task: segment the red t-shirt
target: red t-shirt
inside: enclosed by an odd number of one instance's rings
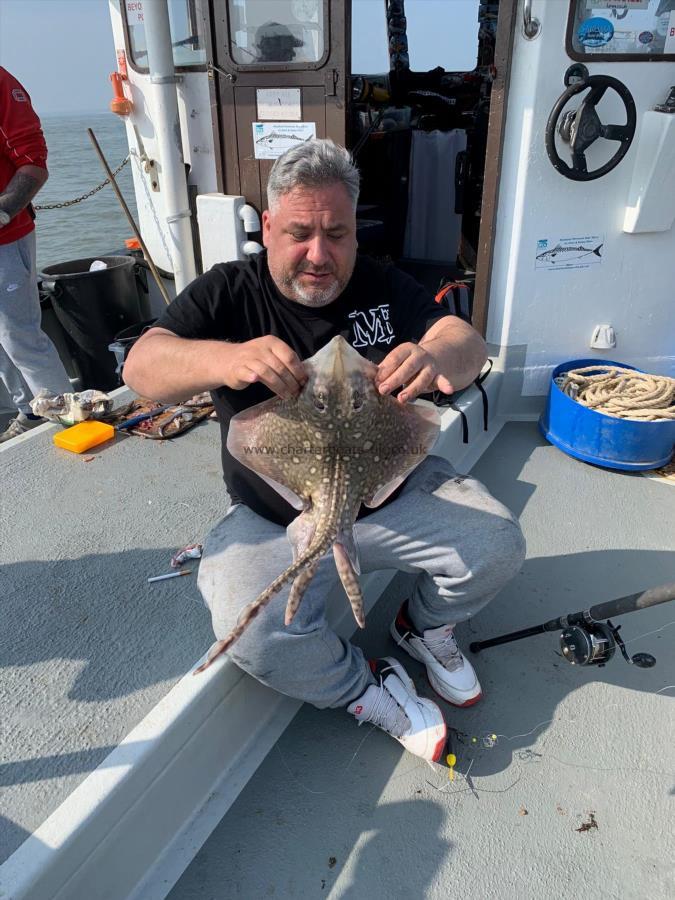
[[[8,72],[0,66],[0,195],[13,177],[17,169],[26,165],[31,165],[46,169],[47,149],[39,118],[32,107],[29,95],[18,81]],[[24,209],[12,219],[9,224],[0,229],[0,244],[7,244],[19,239],[34,229],[33,219],[28,209]]]

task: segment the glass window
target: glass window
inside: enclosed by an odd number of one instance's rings
[[[405,1],[410,69],[416,72],[430,71],[439,65],[449,72],[472,71],[477,65],[479,23],[478,18],[479,0],[409,0]]]
[[[182,68],[205,65],[206,53],[203,37],[199,28],[200,19],[199,0],[169,0],[168,5],[171,35],[173,50],[174,66]],[[129,36],[129,51],[131,60],[138,68],[147,69],[148,65],[144,18],[143,0],[124,0],[124,4]]]
[[[480,0],[405,0],[408,48],[410,69],[415,72],[427,72],[441,65],[448,72],[472,71],[477,65],[479,25],[478,17]],[[384,0],[352,0],[352,74],[383,74],[390,70],[388,47],[386,8]]]
[[[324,55],[325,42],[324,7],[323,0],[228,0],[231,52],[233,61],[240,65],[318,63]]]
[[[352,0],[352,74],[381,74],[388,73],[390,68],[387,31],[386,8],[384,0]]]
[[[638,59],[650,58],[657,59],[675,54],[675,0],[573,0],[567,43],[568,53],[576,59],[623,56]]]

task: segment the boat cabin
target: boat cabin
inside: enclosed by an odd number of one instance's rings
[[[4,639],[5,804],[0,832],[0,894],[13,900],[295,896],[524,898],[673,896],[670,833],[674,755],[672,611],[667,603],[627,618],[622,635],[632,651],[654,650],[658,665],[569,666],[552,634],[488,650],[476,658],[487,696],[475,709],[447,711],[458,761],[450,773],[419,766],[386,736],[355,729],[340,711],[318,711],[267,690],[223,658],[200,677],[190,674],[211,643],[210,622],[192,578],[147,585],[178,546],[201,538],[228,509],[220,475],[219,429],[205,423],[174,442],[116,441],[86,465],[53,447],[51,424],[2,446],[6,607],[11,613]],[[267,177],[275,158],[300,141],[327,136],[351,149],[363,177],[357,217],[360,251],[402,267],[486,337],[493,368],[480,386],[469,387],[444,410],[438,447],[460,473],[472,473],[519,516],[529,545],[523,572],[459,635],[467,644],[674,580],[675,508],[669,478],[581,462],[547,441],[538,426],[557,366],[570,360],[613,361],[656,374],[675,376],[675,0],[109,0],[140,231],[172,295],[213,264],[260,252]],[[369,628],[357,639],[369,655],[396,652],[385,637],[391,612],[405,595],[407,578],[382,571],[364,579]],[[329,620],[347,638],[354,628],[342,595],[330,599]],[[25,503],[28,485],[43,514]]]

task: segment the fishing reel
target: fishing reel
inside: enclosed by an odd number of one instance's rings
[[[613,658],[618,646],[626,662],[641,668],[652,668],[656,662],[655,656],[647,653],[638,653],[629,658],[622,638],[619,634],[620,626],[614,626],[609,619],[606,623],[590,622],[569,626],[560,633],[560,645],[563,657],[573,665],[588,666],[595,665],[602,667]]]
[[[606,617],[625,614],[675,600],[675,582],[667,584],[605,602],[577,612],[558,617],[542,624],[481,641],[472,642],[469,647],[472,653],[544,633],[560,631],[560,644],[563,657],[573,665],[586,666],[603,666],[612,659],[618,646],[626,662],[641,668],[652,668],[656,663],[655,657],[648,653],[636,653],[630,658],[619,632],[621,626],[616,626]]]

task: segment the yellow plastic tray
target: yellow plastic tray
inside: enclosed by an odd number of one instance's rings
[[[57,446],[75,453],[81,453],[107,441],[114,437],[115,433],[114,427],[106,423],[91,420],[82,422],[57,433],[53,437],[53,442]]]

